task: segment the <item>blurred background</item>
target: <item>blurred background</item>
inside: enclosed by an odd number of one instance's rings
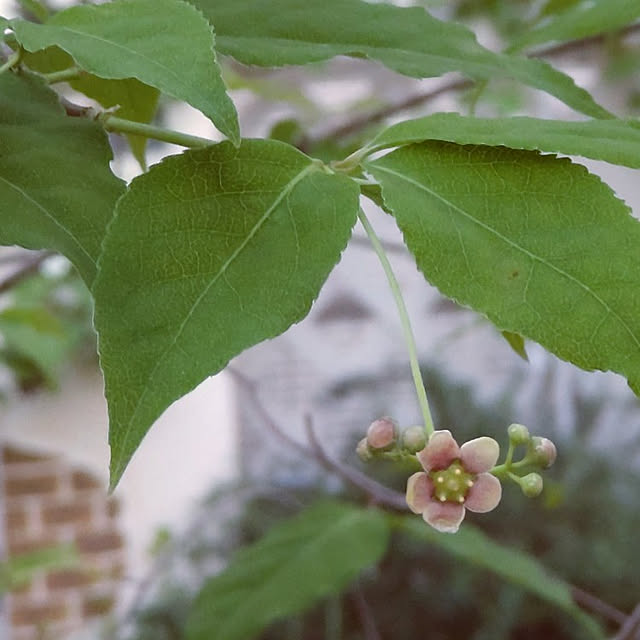
[[[107,415],[92,329],[90,296],[68,262],[59,256],[13,248],[0,249],[0,551],[2,555],[0,637],[10,640],[57,640],[63,638],[182,639],[186,613],[197,587],[241,546],[256,539],[274,523],[328,492],[363,500],[343,487],[339,479],[283,442],[264,419],[265,408],[283,432],[304,443],[304,415],[311,415],[319,438],[331,456],[359,468],[353,449],[372,420],[386,413],[407,426],[420,420],[398,319],[380,267],[359,227],[307,319],[280,337],[253,348],[232,361],[233,370],[211,378],[166,411],[147,436],[112,497],[106,491],[108,472]],[[540,498],[526,502],[511,486],[498,510],[476,521],[492,538],[537,556],[553,572],[626,613],[640,600],[640,562],[635,541],[640,524],[640,413],[637,399],[618,376],[580,371],[527,342],[524,358],[485,319],[441,297],[419,274],[390,218],[370,201],[362,201],[383,239],[403,290],[414,326],[437,427],[454,428],[461,441],[486,433],[506,444],[506,425],[519,421],[556,442],[560,455]],[[274,625],[263,638],[581,638],[570,621],[518,589],[422,544],[397,536],[383,564],[340,597],[324,602],[306,615]],[[303,68],[249,69],[222,57],[223,73],[239,112],[243,136],[280,138],[321,159],[344,158],[383,124],[438,111],[468,112],[474,96],[458,76],[413,81],[367,61],[341,58]],[[592,93],[599,102],[617,114],[637,117],[640,106],[640,30],[630,30],[537,52]],[[472,27],[484,45],[497,51],[541,17],[577,4],[578,0],[443,0],[401,3],[422,5],[438,17],[457,20]],[[488,84],[475,107],[477,115],[528,115],[569,120],[577,116],[552,98],[504,81]],[[185,132],[220,139],[208,120],[191,108],[161,97],[156,123]],[[637,178],[631,170],[583,160],[638,213],[640,206]],[[142,170],[123,137],[112,136],[114,172],[128,180]],[[364,470],[402,491],[406,475],[381,464]],[[28,3],[0,0],[0,16],[33,18]],[[150,140],[146,157],[149,165],[181,149]],[[86,98],[67,87],[59,87],[73,101],[87,105]],[[52,10],[72,3],[48,1]]]

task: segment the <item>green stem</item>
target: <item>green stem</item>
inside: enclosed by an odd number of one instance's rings
[[[0,66],[0,74],[1,74],[15,66],[20,61],[22,52],[23,51],[19,50],[12,54],[2,66]]]
[[[488,472],[497,477],[503,476],[508,476],[512,470],[516,470],[525,467],[534,463],[534,459],[526,456],[518,462],[507,464],[506,463],[496,466]]]
[[[189,148],[201,148],[209,146],[216,143],[212,140],[195,136],[146,124],[136,122],[116,117],[106,112],[97,117],[107,131],[126,134],[133,134]]]
[[[435,431],[424,384],[419,365],[416,345],[408,313],[400,288],[382,244],[362,209],[360,209],[358,215],[360,221],[380,261],[386,276],[398,310],[405,340],[409,354],[410,363],[413,379],[422,413],[427,438]]]
[[[43,74],[42,75],[45,80],[48,84],[52,84],[69,81],[74,79],[80,76],[83,72],[83,70],[76,66],[73,66],[66,69],[60,71]]]

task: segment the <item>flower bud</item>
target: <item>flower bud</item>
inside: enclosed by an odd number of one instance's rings
[[[368,429],[366,440],[369,448],[375,451],[384,451],[393,448],[397,439],[397,427],[395,422],[389,417],[384,417],[372,422]]]
[[[358,443],[356,449],[356,453],[359,458],[362,462],[368,462],[373,459],[373,455],[369,447],[367,442],[367,438],[362,438]]]
[[[528,444],[531,438],[529,431],[527,427],[521,424],[513,423],[507,429],[510,442],[515,446]]]
[[[426,447],[426,436],[424,427],[417,425],[404,429],[402,436],[402,448],[411,453],[416,453]]]
[[[543,480],[539,473],[530,473],[520,478],[520,486],[524,495],[531,498],[536,497],[543,491]]]
[[[533,437],[531,441],[532,448],[536,462],[543,468],[549,468],[554,462],[557,456],[557,451],[553,442],[547,438],[541,437]]]

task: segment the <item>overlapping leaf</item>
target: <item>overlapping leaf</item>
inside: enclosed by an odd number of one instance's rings
[[[513,49],[519,49],[534,45],[542,44],[553,41],[565,41],[583,38],[620,29],[639,19],[640,19],[640,3],[636,0],[600,0],[588,1],[584,0],[547,19],[536,28],[529,31],[518,39],[513,45]]]
[[[367,146],[371,152],[391,147],[429,140],[439,140],[465,144],[502,145],[516,149],[535,150],[581,156],[634,168],[640,168],[640,127],[637,122],[618,120],[596,120],[575,122],[539,119],[527,117],[512,117],[489,119],[463,116],[455,113],[440,113],[417,119],[403,121],[384,130]]]
[[[346,177],[328,174],[322,165],[287,145],[275,141],[247,140],[237,149],[226,143],[172,157],[133,181],[127,194],[119,201],[116,215],[105,242],[94,292],[96,302],[95,321],[99,334],[99,346],[109,405],[112,480],[115,484],[152,422],[173,402],[206,378],[222,369],[230,359],[249,346],[279,334],[304,317],[347,242],[356,218],[358,203],[358,186]]]
[[[55,45],[69,53],[82,68],[102,78],[114,79],[135,78],[199,109],[226,135],[237,144],[239,137],[237,117],[233,104],[226,93],[214,52],[214,36],[210,26],[194,7],[180,0],[117,0],[106,4],[78,6],[56,13],[45,25],[18,20],[11,21],[18,41],[31,52]]]
[[[426,278],[448,296],[487,315],[501,329],[532,338],[557,355],[585,369],[611,370],[625,375],[636,392],[640,387],[640,223],[629,215],[629,210],[600,180],[569,160],[503,148],[462,146],[437,141],[403,147],[382,158],[368,163],[367,168],[382,184],[384,200],[393,211],[407,244]]]
[[[464,562],[489,571],[531,593],[572,616],[591,638],[603,638],[602,630],[593,619],[581,610],[573,600],[570,586],[560,578],[550,573],[533,557],[525,553],[494,542],[478,529],[469,524],[465,524],[456,535],[442,534],[427,526],[421,521],[412,516],[403,518],[401,522],[401,529],[411,536],[437,546]]]
[[[420,7],[403,8],[383,3],[371,3],[359,0],[197,0],[190,0],[210,19],[216,30],[218,50],[244,63],[265,66],[297,65],[323,60],[339,55],[366,57],[377,61],[400,73],[414,77],[431,77],[457,70],[474,79],[512,78],[525,84],[548,92],[575,109],[595,117],[605,117],[609,115],[587,92],[576,86],[573,80],[542,61],[494,53],[478,44],[473,33],[460,24],[439,21]]]
[[[87,72],[69,81],[71,87],[97,101],[105,108],[117,106],[117,117],[149,124],[155,115],[159,96],[159,92],[156,88],[142,83],[134,78],[116,79],[104,79]],[[57,47],[50,47],[33,53],[25,53],[22,60],[29,68],[42,73],[51,73],[70,68],[74,64],[72,56]],[[144,169],[145,163],[146,138],[134,135],[127,135],[134,156]]]
[[[275,526],[265,537],[252,546],[240,551],[225,571],[208,582],[201,591],[189,616],[186,636],[188,640],[247,640],[253,637],[270,622],[304,610],[321,598],[334,593],[338,593],[364,569],[377,563],[386,550],[389,536],[389,528],[383,513],[372,509],[366,510],[336,502],[326,502],[315,506],[292,519]]]
[[[0,79],[0,244],[15,244],[34,249],[46,248],[58,250],[72,261],[87,284],[92,284],[96,271],[96,264],[106,227],[113,214],[115,203],[124,190],[124,184],[112,175],[109,166],[112,155],[104,130],[96,123],[66,116],[55,94],[38,79],[28,75],[17,76],[12,73],[3,73]]]

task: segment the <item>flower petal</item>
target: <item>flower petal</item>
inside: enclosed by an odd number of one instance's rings
[[[410,476],[407,483],[406,500],[409,507],[415,514],[421,514],[431,501],[433,486],[432,482],[427,473],[422,472],[418,472]]]
[[[440,502],[432,500],[423,513],[423,517],[426,522],[438,531],[446,533],[456,533],[465,515],[465,509],[463,505],[449,502]]]
[[[449,430],[440,430],[434,432],[430,437],[426,447],[416,454],[423,467],[427,471],[444,469],[448,468],[455,459],[460,457],[460,448]]]
[[[473,512],[483,513],[490,511],[496,507],[500,501],[502,493],[502,486],[499,480],[493,475],[486,473],[482,473],[477,478],[473,485],[468,492],[464,506]]]
[[[500,450],[497,441],[487,436],[483,436],[464,443],[460,449],[460,455],[464,469],[471,473],[483,473],[493,468],[498,460]]]

